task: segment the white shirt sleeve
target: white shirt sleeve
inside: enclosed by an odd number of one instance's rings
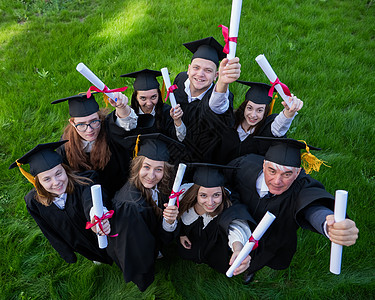
[[[287,118],[284,114],[282,110],[279,114],[274,120],[271,125],[271,130],[272,134],[276,137],[280,137],[285,135],[289,129],[294,118],[297,114],[297,113],[291,118]]]
[[[219,93],[215,91],[216,85],[215,85],[209,101],[209,106],[214,113],[218,114],[222,114],[226,112],[228,110],[229,106],[229,89],[227,89],[226,93]]]
[[[181,121],[181,125],[179,126],[177,126],[175,125],[177,139],[181,142],[183,141],[186,136],[186,128],[185,124]]]
[[[242,243],[243,246],[251,236],[251,231],[246,221],[237,219],[231,222],[228,229],[229,230],[228,235],[228,244],[232,251],[233,253],[233,248],[232,246],[234,242],[238,241]]]
[[[138,117],[134,110],[130,107],[131,112],[130,113],[127,117],[123,118],[119,118],[116,113],[117,118],[116,119],[116,125],[126,130],[127,131],[129,131],[136,128],[137,126],[137,121]]]
[[[175,220],[173,224],[169,224],[163,217],[163,220],[162,225],[164,230],[168,232],[172,232],[176,229],[177,225],[177,220]]]

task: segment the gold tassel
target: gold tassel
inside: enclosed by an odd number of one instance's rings
[[[271,115],[272,113],[276,98],[278,98],[278,96],[276,93],[272,100],[270,104],[270,110],[268,115]]]
[[[137,136],[136,143],[133,153],[133,159],[137,157],[138,156],[139,146],[140,136],[141,136],[140,134]]]
[[[36,187],[35,184],[35,180],[33,176],[22,168],[21,166],[22,164],[17,161],[16,162],[18,167],[23,176],[35,187]]]
[[[164,99],[165,99],[166,85],[165,87],[164,79],[163,82],[161,90],[161,98]]]
[[[106,109],[108,107],[109,101],[108,99],[110,98],[104,93],[103,94],[103,98],[105,105],[106,103]]]
[[[305,143],[306,147],[306,152],[302,153],[301,156],[301,164],[302,166],[305,170],[306,174],[310,174],[313,171],[317,171],[318,173],[322,164],[326,166],[326,167],[330,167],[330,166],[326,164],[326,162],[317,158],[317,157],[310,153],[309,148],[306,142],[302,140],[298,140],[301,142]]]

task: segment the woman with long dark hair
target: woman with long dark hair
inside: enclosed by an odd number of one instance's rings
[[[180,228],[180,234],[179,253],[182,258],[193,261],[197,263],[205,263],[219,272],[225,273],[238,255],[251,234],[249,223],[256,224],[248,213],[245,206],[234,201],[235,197],[224,186],[224,176],[220,170],[226,166],[203,164],[190,164],[196,167],[193,178],[193,183],[184,194],[179,206]],[[250,261],[249,255],[235,271],[234,275],[240,274],[248,268]]]
[[[185,125],[182,121],[183,112],[179,104],[174,108],[163,102],[159,83],[156,78],[157,77],[162,75],[160,71],[145,69],[143,70],[121,75],[121,77],[126,77],[135,78],[133,85],[134,91],[131,97],[131,107],[132,111],[128,119],[129,125],[132,129],[137,124],[137,120],[140,115],[150,114],[150,115],[154,116],[154,123],[152,127],[152,131],[149,130],[138,133],[142,134],[156,132],[161,133],[171,138],[178,140],[182,142],[186,135],[186,129]]]
[[[85,229],[86,224],[92,204],[90,187],[93,183],[95,176],[94,171],[88,171],[78,174],[74,173],[67,165],[63,164],[63,158],[54,150],[67,141],[55,142],[57,143],[40,144],[23,156],[9,167],[12,168],[19,166],[22,173],[35,186],[25,197],[26,206],[29,213],[34,219],[47,239],[63,259],[68,263],[75,263],[77,259],[75,252],[80,254],[93,261],[97,261],[111,264],[112,261],[104,250],[99,249],[98,243],[96,235],[93,231]],[[103,224],[104,234],[108,234],[110,230],[109,222],[106,220]],[[30,173],[28,173],[20,167],[23,164],[30,164]],[[98,233],[103,234],[102,230]]]
[[[237,80],[239,83],[250,86],[245,96],[245,99],[235,112],[234,116],[235,118],[233,127],[223,128],[221,145],[216,153],[215,162],[225,164],[238,157],[247,154],[252,153],[264,155],[271,143],[253,139],[254,136],[281,137],[285,137],[297,112],[302,108],[303,102],[293,95],[288,100],[293,103],[290,108],[285,101],[281,102],[284,107],[283,111],[278,114],[269,114],[272,110],[271,104],[272,100],[268,93],[271,86],[267,84],[254,82],[249,82]]]

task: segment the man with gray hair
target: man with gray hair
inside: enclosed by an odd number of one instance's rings
[[[296,251],[297,243],[297,228],[302,227],[324,235],[337,244],[348,246],[355,244],[358,234],[358,229],[353,221],[349,219],[335,223],[333,214],[334,198],[331,194],[327,192],[322,184],[307,174],[313,169],[318,170],[321,163],[309,150],[321,150],[294,139],[256,137],[273,141],[265,156],[250,154],[235,159],[229,165],[240,168],[227,174],[230,180],[232,189],[240,193],[241,202],[247,205],[248,211],[258,223],[268,210],[276,216],[275,220],[259,242],[259,247],[251,253],[252,260],[243,280],[248,284],[253,278],[254,272],[266,266],[277,270],[284,269],[288,267]],[[301,149],[308,151],[302,154],[303,159],[302,163],[306,171],[301,168]],[[309,166],[306,161],[310,162]]]

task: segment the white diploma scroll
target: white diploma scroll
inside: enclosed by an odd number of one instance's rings
[[[227,270],[226,275],[228,277],[232,277],[233,275],[234,270],[239,267],[242,262],[249,254],[252,250],[255,244],[255,242],[251,242],[247,241],[247,242],[242,249],[229,269]],[[276,218],[273,214],[268,211],[266,213],[254,231],[252,235],[253,238],[258,242],[265,232]]]
[[[181,163],[180,162],[177,172],[173,186],[172,191],[176,192],[180,192],[179,191],[184,174],[187,166],[185,164]],[[169,199],[168,206],[172,206],[176,204],[176,197]]]
[[[101,185],[98,184],[96,185],[91,186],[91,190],[93,206],[93,212],[95,216],[99,217],[99,218],[103,216],[103,205],[102,196]],[[106,235],[100,236],[98,234],[98,240],[99,248],[102,249],[106,248],[108,243]],[[96,224],[96,230],[99,231],[100,229],[98,224]]]
[[[82,62],[77,65],[76,70],[79,72],[95,86],[99,89],[102,90],[105,88],[105,85],[86,65],[82,63]],[[115,101],[115,97],[114,93],[104,93],[113,100]]]
[[[240,21],[242,4],[242,0],[233,0],[232,3],[231,17],[230,22],[229,33],[229,37],[238,37],[239,25]],[[236,53],[236,49],[237,43],[235,42],[229,41],[229,53],[226,55],[229,60],[235,57]]]
[[[348,192],[344,190],[336,190],[335,196],[335,200],[334,215],[335,222],[340,222],[345,220],[347,203]],[[341,271],[342,251],[342,245],[339,245],[332,242],[331,244],[330,265],[330,272],[335,273],[333,274],[339,275]]]
[[[168,69],[165,67],[166,68],[162,68],[161,71],[167,92],[171,85]],[[177,105],[174,94],[172,91],[170,94],[169,92],[169,97],[171,105],[173,108]]]
[[[265,74],[271,82],[274,82],[277,78],[277,76],[266,58],[263,54],[259,55],[255,58],[255,59]],[[284,101],[286,102],[290,108],[293,102],[289,102],[289,96],[286,95],[283,90],[280,84],[275,84],[275,88]]]

